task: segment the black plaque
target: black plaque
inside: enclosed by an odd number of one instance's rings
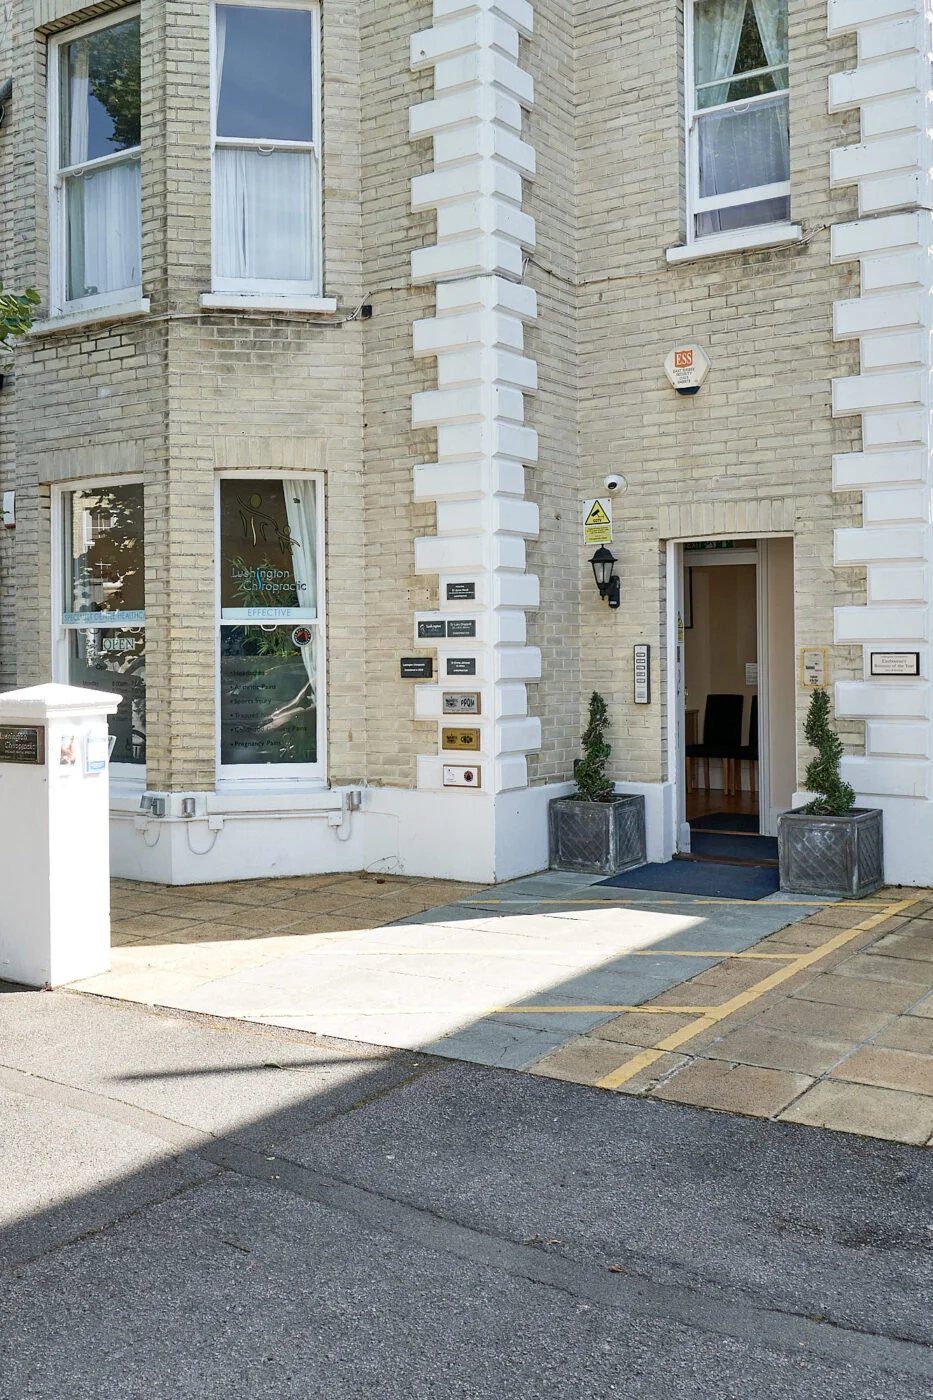
[[[400,674],[402,679],[433,679],[433,658],[427,658],[415,657],[413,658],[402,658],[400,662]]]
[[[476,597],[476,582],[457,582],[446,584],[446,595],[447,601],[473,601]]]
[[[430,620],[426,621],[418,621],[417,628],[418,639],[441,639],[445,638],[447,634],[445,621],[441,620]]]
[[[447,636],[450,638],[475,638],[477,634],[477,625],[474,619],[468,620],[450,620],[447,624]]]
[[[0,727],[0,762],[16,763],[34,765],[43,765],[45,760],[45,731],[43,727],[28,726],[24,727],[6,725]]]
[[[448,658],[447,663],[447,676],[475,676],[477,667],[476,658]]]

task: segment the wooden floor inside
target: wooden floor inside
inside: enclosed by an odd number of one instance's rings
[[[687,794],[686,803],[686,813],[688,821],[714,813],[729,813],[757,815],[759,811],[758,797],[757,793],[745,792],[728,796],[720,790],[700,788]]]

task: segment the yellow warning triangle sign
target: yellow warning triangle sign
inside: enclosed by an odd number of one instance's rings
[[[585,521],[585,526],[604,526],[610,524],[610,519],[601,503],[597,499],[594,503]]]

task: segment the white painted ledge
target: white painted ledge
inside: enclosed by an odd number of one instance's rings
[[[305,312],[323,314],[334,314],[337,310],[337,298],[296,295],[275,295],[222,292],[201,293],[200,302],[201,308],[210,309]]]
[[[150,299],[145,297],[138,297],[126,301],[106,306],[55,315],[43,321],[35,322],[31,328],[29,335],[38,336],[63,332],[71,329],[140,317],[148,314],[150,309]]]
[[[665,253],[668,264],[677,264],[720,255],[758,250],[803,242],[803,230],[801,226],[792,224],[762,226],[758,228],[743,229],[695,240],[686,244],[668,248]]]

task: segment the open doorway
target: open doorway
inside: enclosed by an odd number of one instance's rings
[[[790,806],[796,780],[793,563],[793,541],[788,539],[689,542],[678,547],[679,614],[677,659],[679,855],[685,859],[777,868],[776,830],[778,814]]]

